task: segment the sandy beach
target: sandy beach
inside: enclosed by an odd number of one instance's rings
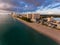
[[[59,43],[59,45],[60,45],[60,30],[54,29],[40,24],[37,24],[37,23],[30,23],[18,18],[16,18],[17,20],[21,21],[23,23],[26,25],[36,30],[35,31],[39,32],[40,33],[47,36],[57,42],[57,43]],[[14,17],[15,18],[15,17]]]

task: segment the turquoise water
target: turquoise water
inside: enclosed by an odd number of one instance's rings
[[[49,38],[35,31],[33,31],[35,30],[25,25],[19,21],[15,19],[14,19],[9,15],[0,15],[0,45],[58,45],[56,42]]]

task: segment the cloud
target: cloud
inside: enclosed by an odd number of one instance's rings
[[[48,9],[39,10],[36,10],[36,12],[43,14],[60,14],[60,7],[58,7],[56,8],[46,10]]]
[[[55,9],[56,10],[60,10],[60,0],[0,0],[0,10],[15,11],[17,12],[17,11],[21,12],[28,11],[33,11],[38,10],[42,11],[46,10],[44,11],[50,10],[50,11]]]
[[[9,8],[11,8],[13,6],[7,3],[0,3],[0,8],[3,8],[1,9],[5,8],[4,9]]]

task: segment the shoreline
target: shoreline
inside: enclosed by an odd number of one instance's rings
[[[58,30],[51,28],[48,27],[40,24],[34,23],[30,23],[18,18],[11,16],[14,18],[20,21],[26,25],[32,28],[36,31],[50,38],[59,44],[60,44],[60,30]],[[33,27],[33,25],[34,25],[34,26]]]

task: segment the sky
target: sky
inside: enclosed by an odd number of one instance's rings
[[[7,11],[5,12],[9,11],[20,12],[37,12],[43,14],[60,14],[60,0],[0,0],[0,13],[2,9],[2,13],[3,12]]]

